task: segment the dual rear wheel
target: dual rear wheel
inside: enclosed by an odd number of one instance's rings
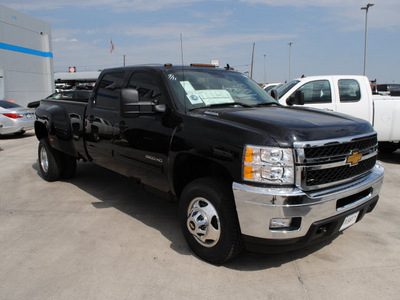
[[[45,180],[50,182],[55,181],[59,179],[68,179],[73,177],[76,171],[77,162],[76,158],[61,152],[51,147],[51,146],[47,138],[42,138],[39,143],[38,154],[40,173]]]

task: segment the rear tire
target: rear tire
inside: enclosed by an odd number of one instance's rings
[[[232,192],[230,185],[221,179],[215,178],[201,178],[193,181],[186,186],[182,193],[179,206],[179,216],[181,228],[184,236],[189,246],[196,255],[209,262],[215,264],[221,264],[233,259],[240,253],[243,247],[242,237],[240,229]]]
[[[47,138],[41,138],[39,144],[38,150],[38,154],[40,173],[45,180],[50,182],[58,180],[60,177],[63,165],[63,161],[61,153],[51,147]]]
[[[24,135],[26,131],[21,131],[14,133],[14,136],[20,136]]]

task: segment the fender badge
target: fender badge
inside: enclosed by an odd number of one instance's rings
[[[355,152],[353,153],[349,156],[348,157],[346,161],[347,164],[350,164],[350,166],[357,165],[358,163],[361,159],[363,155],[361,153]]]

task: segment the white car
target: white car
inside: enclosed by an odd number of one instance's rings
[[[21,135],[25,133],[25,132],[34,128],[35,114],[33,109],[26,108],[15,103],[3,100],[0,100],[0,135],[12,134]]]

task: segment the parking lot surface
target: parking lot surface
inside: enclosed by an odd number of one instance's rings
[[[400,299],[400,202],[400,152],[378,157],[385,167],[385,180],[377,207],[360,222],[351,227],[330,243],[287,253],[267,255],[244,252],[235,260],[223,266],[214,266],[203,261],[194,256],[184,241],[177,219],[177,204],[165,201],[145,191],[132,180],[92,164],[79,162],[76,176],[71,180],[49,183],[40,178],[37,157],[38,142],[32,130],[21,137],[0,137],[0,299],[207,299]]]

